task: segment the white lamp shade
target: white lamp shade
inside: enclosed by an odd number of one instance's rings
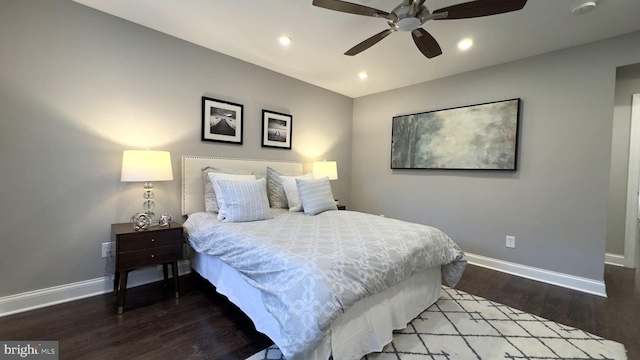
[[[313,163],[313,176],[317,179],[325,177],[325,176],[329,178],[329,180],[338,180],[337,165],[337,161],[320,161]]]
[[[166,151],[136,150],[124,150],[123,155],[121,177],[121,181],[126,182],[142,182],[165,181],[169,181],[173,180],[173,175],[171,163],[170,153]]]

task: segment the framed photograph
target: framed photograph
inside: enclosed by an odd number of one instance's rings
[[[393,117],[392,124],[391,169],[436,169],[459,170],[493,170],[516,171],[519,130],[520,99],[507,100]]]
[[[262,147],[267,147],[291,149],[292,131],[292,115],[283,114],[266,110],[262,110]]]
[[[212,98],[202,97],[202,135],[201,140],[206,141],[223,142],[239,144],[243,144],[243,105],[230,102],[213,99]]]

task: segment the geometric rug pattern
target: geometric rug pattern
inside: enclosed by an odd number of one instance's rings
[[[470,294],[443,286],[443,295],[437,302],[419,315],[404,329],[394,332],[393,339],[381,352],[367,355],[361,358],[367,360],[416,360],[420,359],[443,360],[462,360],[473,359],[484,360],[507,359],[549,360],[627,360],[626,352],[622,344],[602,338],[578,329],[567,326]],[[273,345],[246,360],[285,360],[277,347]]]

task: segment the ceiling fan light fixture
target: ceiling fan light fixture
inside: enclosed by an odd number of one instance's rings
[[[279,43],[283,46],[289,46],[291,44],[292,40],[289,36],[281,36],[279,39]]]
[[[396,29],[400,31],[406,31],[404,32],[412,31],[421,26],[422,24],[421,22],[418,18],[414,17],[405,17],[405,18],[398,20],[395,25]]]
[[[571,12],[574,15],[581,15],[586,13],[589,12],[594,9],[597,5],[596,1],[582,1],[572,7]]]
[[[468,38],[460,41],[457,46],[458,46],[459,49],[463,51],[468,50],[473,44],[473,40]]]

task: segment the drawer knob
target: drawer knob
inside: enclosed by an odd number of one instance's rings
[[[154,255],[152,253],[151,258],[154,258]]]
[[[154,242],[155,242],[155,239],[152,238],[151,241]]]

